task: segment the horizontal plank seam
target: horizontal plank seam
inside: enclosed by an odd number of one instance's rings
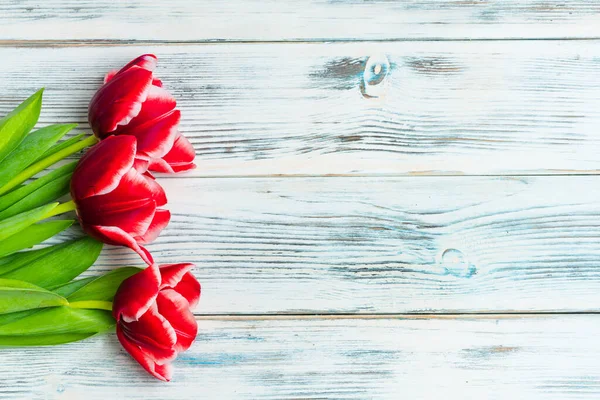
[[[584,177],[600,176],[600,171],[593,172],[571,173],[541,173],[495,174],[428,174],[424,173],[406,174],[373,173],[359,174],[273,174],[233,175],[196,175],[192,176],[180,175],[169,175],[155,174],[159,179],[259,179],[300,178],[367,178],[371,177],[382,178],[443,178],[447,177],[451,178],[458,177],[464,178],[475,177],[508,177],[512,178],[527,177],[575,177],[579,176]]]
[[[330,38],[300,39],[270,40],[253,40],[219,39],[197,40],[152,40],[118,39],[58,40],[46,40],[6,39],[0,40],[0,47],[66,47],[89,46],[125,46],[154,45],[159,46],[180,45],[203,45],[236,44],[246,45],[251,44],[308,44],[331,43],[370,43],[417,42],[490,42],[523,41],[591,41],[600,40],[600,36],[588,36],[584,37],[547,37],[529,38],[515,37],[493,38],[446,38],[438,37],[416,38],[388,38],[374,39]]]
[[[528,312],[517,311],[513,312],[475,312],[471,313],[467,312],[463,313],[381,313],[363,314],[341,313],[317,313],[313,314],[307,313],[271,314],[195,314],[196,320],[299,320],[307,320],[313,319],[317,320],[338,319],[405,319],[409,320],[414,319],[459,319],[463,318],[468,319],[527,318],[542,318],[550,316],[591,316],[600,315],[600,311],[577,311],[571,312],[549,311],[540,311]]]

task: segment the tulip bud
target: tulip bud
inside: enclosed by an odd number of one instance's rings
[[[172,373],[171,362],[182,352],[189,348],[197,336],[197,324],[191,310],[198,302],[200,295],[200,285],[190,271],[194,264],[171,264],[158,266],[153,264],[141,272],[123,281],[115,296],[113,306],[113,315],[117,322],[117,337],[124,348],[144,369],[160,380],[170,381]]]
[[[153,75],[157,60],[156,55],[146,54],[135,59],[117,72],[112,72],[106,75],[105,82],[92,99],[89,106],[88,119],[96,136],[101,139],[111,135],[133,135],[137,140],[137,157],[148,162],[149,169],[153,171],[174,173],[194,168],[195,153],[191,143],[179,132],[180,111],[176,109],[176,100]]]
[[[136,139],[132,136],[111,136],[93,147],[82,157],[73,174],[71,182],[71,193],[80,223],[85,232],[104,243],[129,247],[138,253],[146,263],[153,264],[152,255],[141,245],[153,241],[170,220],[170,211],[158,208],[168,203],[163,189],[149,174],[139,172],[136,168]]]

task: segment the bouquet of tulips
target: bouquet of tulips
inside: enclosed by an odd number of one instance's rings
[[[154,75],[157,60],[154,55],[142,55],[118,71],[110,72],[90,103],[88,116],[94,135],[78,135],[61,141],[76,126],[72,124],[48,126],[32,132],[41,111],[43,90],[38,91],[0,121],[0,346],[28,346],[57,345],[80,340],[115,329],[120,344],[151,374],[162,380],[171,380],[171,363],[179,352],[189,349],[197,334],[197,326],[192,310],[200,298],[200,284],[191,273],[194,264],[157,264],[144,245],[156,239],[170,219],[165,192],[151,172],[174,173],[194,168],[194,148],[178,129],[180,114],[174,98]],[[104,244],[125,246],[138,253],[146,268],[126,266],[100,276],[78,277],[95,263]],[[66,242],[54,237],[74,224],[74,212],[84,234]],[[64,163],[64,159],[87,148],[80,160]],[[42,243],[50,239],[54,244]]]

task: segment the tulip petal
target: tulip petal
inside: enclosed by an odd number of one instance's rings
[[[123,347],[145,370],[155,377],[163,381],[170,381],[172,374],[172,367],[170,364],[158,365],[146,354],[140,349],[140,347],[130,342],[125,336],[119,324],[117,325],[116,332],[119,341]]]
[[[154,213],[154,217],[149,227],[144,234],[139,236],[135,238],[138,243],[143,244],[147,244],[152,242],[158,237],[160,233],[169,223],[171,214],[168,210],[156,209],[156,212]]]
[[[153,159],[150,161],[149,170],[159,172],[165,172],[172,173],[181,172],[192,169],[196,167],[193,162],[195,158],[195,151],[192,145],[185,136],[180,133],[175,140],[171,149],[161,160]]]
[[[158,293],[161,280],[160,272],[158,266],[153,264],[140,272],[124,280],[121,284],[115,295],[113,302],[113,316],[118,321],[122,319],[126,322],[131,322],[140,319],[143,314],[146,313],[154,302]]]
[[[160,289],[171,288],[184,297],[189,303],[191,308],[195,307],[199,300],[201,292],[201,288],[200,284],[191,272],[195,265],[191,263],[181,263],[179,264],[170,264],[160,265],[159,269],[161,276],[161,284]]]
[[[81,201],[78,205],[77,213],[82,224],[118,227],[128,234],[134,237],[144,235],[150,228],[155,218],[156,208],[155,202],[151,199],[144,199],[125,202],[120,202],[108,203],[103,201],[104,196],[96,196]]]
[[[173,369],[172,365],[169,363],[170,364],[160,365],[156,365],[155,367],[155,371],[158,376],[164,377],[164,379],[168,382],[170,381],[172,377]]]
[[[118,70],[112,70],[107,73],[104,78],[104,83],[106,83],[110,81],[118,72]]]
[[[129,203],[143,204],[150,200],[159,205],[164,205],[167,201],[164,189],[152,178],[147,175],[138,172],[133,168],[131,168],[121,179],[117,186],[111,191],[105,194],[83,199],[73,196],[78,205],[78,209],[87,208],[93,208],[92,212],[103,212],[107,210],[123,208],[119,204],[125,204],[124,208],[127,208]]]
[[[137,172],[143,173],[147,172],[150,162],[146,157],[142,157],[138,154],[137,153],[134,162],[133,168],[135,168]]]
[[[189,141],[181,132],[175,140],[173,147],[171,150],[164,158],[170,165],[188,164],[193,162],[195,158],[195,151],[192,144]]]
[[[166,90],[161,87],[153,85],[149,90],[146,101],[142,104],[142,108],[139,114],[127,125],[126,129],[133,128],[160,117],[175,110],[177,104],[175,98]],[[121,130],[122,128],[118,130],[122,133],[126,133]]]
[[[131,168],[123,177],[116,188],[109,193],[84,199],[76,199],[78,214],[83,225],[98,225],[119,227],[129,234],[135,236],[143,235],[148,231],[154,218],[157,200],[162,204],[166,203],[166,197],[162,188],[157,182]]]
[[[142,351],[148,355],[152,360],[161,365],[171,361],[176,358],[177,353],[174,349],[178,340],[176,331],[168,320],[159,311],[157,305],[153,303],[149,309],[136,321],[128,322],[120,321],[119,323],[126,338],[140,347]]]
[[[175,351],[180,352],[187,350],[193,343],[196,337],[198,330],[197,323],[191,310],[188,302],[183,296],[171,289],[160,290],[156,300],[159,313],[167,319],[177,335],[177,341],[174,347]]]
[[[115,74],[119,74],[128,70],[133,67],[139,67],[147,70],[151,72],[156,68],[157,62],[157,57],[153,54],[144,54],[136,58],[131,61],[122,68]]]
[[[200,298],[201,292],[201,286],[198,280],[193,276],[190,271],[183,276],[181,280],[177,285],[173,287],[173,291],[174,290],[185,298],[189,303],[191,309],[195,308]]]
[[[140,342],[130,335],[126,325],[120,325],[119,326],[125,339],[131,344],[137,347],[145,357],[147,357],[153,364],[160,365],[165,365],[173,361],[177,357],[178,353],[174,349],[174,347],[168,348],[161,348],[150,345]]]
[[[179,132],[178,127],[180,119],[180,110],[175,110],[150,120],[146,120],[141,124],[134,126],[131,124],[127,125],[125,129],[118,130],[116,134],[123,134],[135,136],[137,140],[137,153],[150,158],[159,158],[165,156],[172,148]]]
[[[149,266],[153,263],[153,258],[147,249],[137,243],[133,237],[120,228],[112,226],[86,225],[82,223],[82,227],[87,234],[107,244],[118,245],[128,247],[140,255],[140,256]]]
[[[134,162],[136,147],[136,141],[134,137],[126,136],[117,137],[112,136],[95,145],[86,152],[79,162],[73,174],[71,185],[71,193],[75,201],[93,196],[106,194],[114,190],[119,184],[123,176],[131,169]]]
[[[157,182],[155,178],[150,172],[147,171],[142,174],[146,179],[146,183],[150,191],[151,195],[153,199],[156,203],[158,207],[163,206],[167,204],[167,199],[166,194],[163,187]]]
[[[138,172],[133,168],[126,173],[117,187],[111,192],[105,195],[107,202],[112,202],[125,201],[131,199],[138,199],[142,198],[154,200],[158,205],[163,205],[167,203],[166,195],[163,188],[152,178],[144,174]]]
[[[120,125],[126,125],[141,111],[142,103],[146,100],[149,90],[152,85],[152,72],[138,66],[133,66],[125,71],[117,73],[110,81],[105,84],[96,92],[89,105],[88,118],[93,131],[98,137],[103,138],[110,134]]]
[[[160,289],[169,288],[173,288],[179,283],[186,273],[196,266],[191,263],[180,263],[176,264],[165,264],[158,266],[161,277],[161,282]]]
[[[171,166],[165,161],[161,158],[162,159],[153,159],[149,161],[148,170],[150,170],[154,172],[165,173],[175,173],[175,172]]]

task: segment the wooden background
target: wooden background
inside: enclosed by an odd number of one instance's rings
[[[159,177],[170,198],[173,221],[151,249],[158,262],[194,262],[204,293],[197,311],[200,334],[192,349],[178,358],[174,380],[166,385],[147,376],[119,346],[113,334],[60,347],[2,350],[0,354],[0,399],[201,399],[444,398],[464,399],[599,399],[600,391],[600,167],[600,0],[396,0],[287,0],[215,1],[1,0],[0,5],[0,115],[43,86],[47,87],[40,124],[77,122],[85,132],[87,104],[106,72],[147,51],[159,55],[158,75],[178,100],[183,115],[182,129],[197,149],[198,170],[175,177]],[[93,272],[141,262],[128,250],[106,247]]]

